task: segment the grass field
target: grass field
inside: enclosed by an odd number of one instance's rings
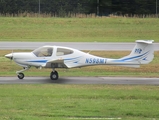
[[[46,85],[0,85],[0,102],[1,106],[0,113],[0,119],[3,120],[40,120],[38,119],[45,120],[49,120],[56,119],[54,120],[69,119],[80,119],[85,120],[83,119],[88,118],[91,120],[108,119],[115,118],[125,120],[159,120],[159,102],[158,104],[159,96],[158,92],[159,90],[159,86],[144,86],[138,85],[140,86],[122,85],[55,85],[51,85],[44,84]]]
[[[15,18],[11,17],[1,17],[0,20],[0,41],[39,41],[60,42],[95,42],[93,41],[102,42],[133,42],[137,39],[153,39],[156,41],[154,42],[159,42],[158,36],[159,26],[159,20],[155,18],[128,18],[124,17],[112,18],[25,18],[19,17]]]

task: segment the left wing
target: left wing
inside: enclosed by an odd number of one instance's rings
[[[63,58],[56,59],[47,61],[46,66],[50,65],[54,65],[56,66],[52,66],[50,67],[63,68],[71,68],[81,66],[81,62],[80,62],[82,57],[80,56],[77,57]]]
[[[47,61],[47,62],[45,66],[45,67],[58,68],[68,68],[68,66],[64,63],[64,59],[54,59],[56,60],[51,60]]]

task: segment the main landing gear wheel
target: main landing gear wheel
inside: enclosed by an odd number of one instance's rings
[[[23,79],[24,78],[24,74],[22,73],[20,73],[16,76],[20,79]]]
[[[53,72],[53,70],[50,74],[50,79],[53,80],[57,80],[58,78],[58,72],[56,71]]]

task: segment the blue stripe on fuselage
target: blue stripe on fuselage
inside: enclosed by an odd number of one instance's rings
[[[115,62],[121,62],[128,61],[134,59],[139,58],[147,54],[149,51],[145,53],[144,54],[132,57],[121,59],[115,60]]]
[[[41,63],[45,63],[49,60],[31,60],[26,62],[34,62]]]

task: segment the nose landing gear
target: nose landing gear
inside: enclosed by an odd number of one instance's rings
[[[23,67],[25,68],[21,70],[16,72],[17,76],[19,79],[23,79],[24,77],[24,73],[21,73],[29,69],[31,67],[29,66],[26,67]]]

